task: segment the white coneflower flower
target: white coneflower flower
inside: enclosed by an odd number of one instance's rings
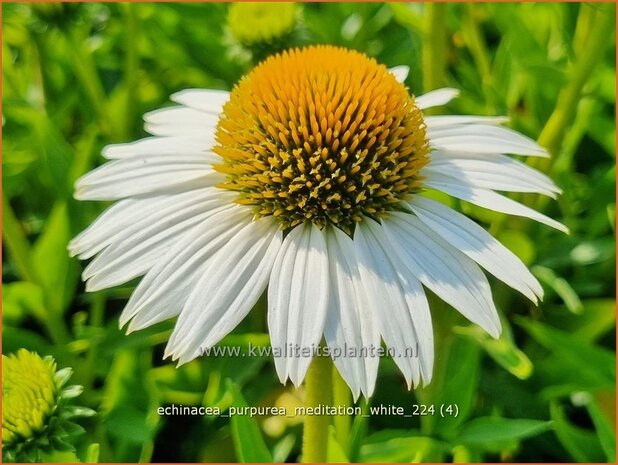
[[[502,195],[494,190],[555,195],[560,191],[549,178],[505,154],[548,156],[532,139],[500,126],[502,118],[467,116],[424,116],[423,109],[445,104],[458,94],[454,89],[442,89],[414,98],[402,83],[408,68],[388,69],[360,53],[330,46],[313,46],[270,57],[241,79],[231,92],[216,90],[186,90],[171,96],[180,105],[146,114],[146,130],[154,136],[133,143],[106,147],[103,156],[112,160],[78,180],[75,197],[84,200],[118,200],[70,244],[70,251],[84,259],[96,256],[83,273],[88,292],[104,289],[143,275],[120,318],[131,332],[173,317],[179,317],[165,353],[182,364],[195,358],[235,328],[268,288],[268,327],[273,348],[318,346],[323,336],[330,347],[378,347],[382,338],[389,350],[401,354],[409,347],[418,347],[418,357],[394,357],[409,385],[431,380],[434,351],[431,318],[423,285],[493,336],[500,335],[500,322],[487,280],[481,267],[534,301],[542,296],[542,288],[523,263],[475,222],[423,194],[431,188],[491,210],[528,217],[564,231],[564,225]],[[339,357],[334,362],[355,395],[371,395],[376,381],[378,358],[370,356]],[[280,380],[301,383],[312,359],[284,351],[274,360]]]

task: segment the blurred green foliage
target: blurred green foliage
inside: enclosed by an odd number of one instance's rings
[[[415,94],[442,84],[460,88],[463,94],[447,108],[450,113],[508,115],[511,127],[542,141],[554,152],[551,161],[536,166],[550,174],[565,192],[556,202],[544,202],[533,196],[514,196],[569,225],[569,237],[531,222],[451,202],[484,225],[526,262],[545,287],[545,301],[537,308],[498,282],[491,282],[506,334],[495,342],[440,303],[433,304],[437,358],[433,383],[410,393],[391,360],[383,360],[372,405],[458,404],[458,418],[378,416],[354,418],[345,432],[336,423],[330,436],[329,457],[337,461],[576,461],[615,462],[615,54],[614,5],[597,3],[451,4],[310,3],[299,5],[295,30],[285,36],[284,47],[326,42],[360,50],[389,66],[408,64],[412,69],[406,83]],[[302,403],[302,393],[279,384],[270,358],[205,357],[178,368],[161,360],[171,321],[128,336],[119,332],[117,318],[134,285],[86,295],[79,280],[80,264],[66,253],[67,241],[91,222],[105,206],[71,199],[74,179],[101,162],[101,147],[146,136],[140,125],[140,114],[167,104],[169,94],[187,87],[230,88],[264,53],[264,46],[252,50],[235,41],[226,22],[229,5],[188,3],[2,3],[3,97],[3,349],[6,354],[23,347],[56,357],[60,365],[74,367],[76,382],[85,386],[83,401],[100,413],[87,426],[76,456],[82,461],[185,461],[298,460],[300,451],[301,419],[158,416],[157,407],[171,403],[226,408],[232,405],[277,405],[292,408]],[[268,345],[263,301],[224,344]],[[59,453],[55,460],[75,460]]]

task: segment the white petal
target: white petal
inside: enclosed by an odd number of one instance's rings
[[[408,75],[410,70],[409,66],[404,65],[400,65],[390,68],[389,67],[389,72],[395,76],[396,80],[402,83],[405,81]]]
[[[119,319],[121,327],[133,318],[129,327],[129,331],[141,329],[179,314],[181,309],[203,272],[206,262],[244,226],[251,221],[252,215],[250,210],[239,206],[233,206],[209,217],[180,240],[167,253],[144,277],[131,296]]]
[[[334,364],[352,391],[355,401],[361,392],[367,397],[372,396],[375,385],[380,357],[377,352],[380,346],[380,335],[377,324],[368,303],[356,263],[354,243],[347,235],[337,228],[329,227],[326,231],[326,235],[330,268],[329,274],[332,285],[324,335],[329,348],[335,351],[339,350],[343,355],[334,358]],[[346,348],[352,349],[359,356],[346,355]]]
[[[447,127],[454,127],[473,124],[483,124],[500,125],[509,121],[509,117],[497,116],[488,116],[466,115],[439,115],[437,116],[424,116],[424,120],[429,130],[440,129]]]
[[[203,112],[195,109],[180,105],[158,109],[144,114],[143,118],[146,123],[156,125],[192,125],[204,127],[215,127],[218,122],[218,116],[211,113]]]
[[[221,113],[225,104],[229,99],[230,94],[228,91],[203,89],[185,89],[187,90],[179,91],[171,96],[171,100],[186,106],[205,112],[217,114]]]
[[[119,237],[87,266],[82,275],[83,280],[87,280],[86,290],[90,292],[108,288],[128,281],[147,272],[176,242],[207,218],[232,204],[234,200],[207,191],[200,197],[195,197],[188,202],[185,195],[184,201],[168,204],[166,209],[162,207],[147,217],[147,221],[137,222],[124,229]]]
[[[225,179],[224,175],[215,171],[212,167],[207,156],[203,154],[179,155],[174,158],[163,155],[115,160],[104,164],[78,179],[76,183],[75,198],[79,200],[113,200],[136,195],[169,192],[178,192],[194,188],[212,186],[221,182]]]
[[[382,225],[371,220],[363,223],[366,227],[365,238],[373,236],[376,250],[380,247],[385,254],[384,262],[390,262],[398,278],[407,306],[407,311],[413,327],[416,340],[413,345],[409,343],[405,346],[396,348],[400,358],[404,356],[406,350],[413,348],[412,355],[420,369],[420,376],[426,385],[431,381],[434,361],[434,342],[430,311],[424,290],[419,279],[402,263],[400,252],[393,247]],[[406,321],[404,313],[398,319],[395,315],[396,322]]]
[[[312,350],[320,343],[323,333],[329,296],[328,259],[324,234],[316,226],[307,224],[294,228],[285,239],[274,265],[268,289],[268,323],[273,351],[285,351],[286,345],[294,350],[306,351]],[[281,357],[275,357],[275,365],[280,379],[283,383],[289,377],[296,387],[302,382],[312,358],[305,356],[299,357],[286,353]]]
[[[450,88],[444,88],[440,89],[434,90],[420,96],[416,97],[416,102],[417,106],[421,109],[425,109],[438,106],[444,105],[450,102],[453,98],[457,97],[460,93],[458,89]]]
[[[488,209],[504,213],[530,218],[566,233],[568,233],[568,228],[562,224],[522,204],[512,200],[491,190],[474,187],[464,180],[438,174],[432,172],[427,174],[425,181],[425,186],[436,189],[458,198]]]
[[[485,329],[488,333],[497,338],[500,333],[500,321],[493,301],[489,284],[485,276],[475,263],[432,232],[419,219],[408,213],[394,212],[382,223],[393,247],[402,262],[414,276],[443,300],[452,306],[470,320]]]
[[[538,298],[543,298],[543,289],[537,280],[518,257],[505,247],[480,226],[465,216],[438,202],[416,195],[409,204],[413,212],[430,228],[457,249],[465,254],[506,284],[520,292],[536,303]]]
[[[433,129],[429,128],[428,133],[431,146],[444,150],[480,153],[503,153],[544,157],[549,157],[548,152],[533,140],[513,130],[497,126],[478,124],[473,124],[454,127],[446,127]]]
[[[417,308],[424,311],[426,300],[423,305],[422,300],[425,296],[415,295],[407,296],[397,271],[383,248],[383,244],[375,237],[370,225],[374,220],[367,219],[363,223],[359,223],[356,227],[353,239],[362,283],[366,291],[367,298],[380,329],[381,335],[389,349],[395,352],[394,361],[403,373],[409,388],[413,382],[415,386],[419,384],[421,376],[419,360],[415,357],[409,357],[403,356],[409,347],[414,347],[425,341],[429,334],[418,334],[407,297],[411,300],[418,300]]]
[[[166,354],[183,364],[202,354],[204,349],[213,346],[238,325],[255,304],[267,285],[274,261],[282,242],[282,233],[278,228],[278,224],[273,217],[267,217],[250,223],[235,235],[209,260],[182,311],[166,349]]]
[[[155,155],[166,155],[175,157],[179,154],[203,154],[211,163],[220,162],[220,157],[210,151],[214,143],[214,129],[210,134],[206,134],[202,137],[189,137],[181,136],[159,137],[154,136],[141,139],[132,143],[118,144],[114,144],[104,147],[102,154],[106,159],[120,159],[134,157],[145,157]]]
[[[232,192],[210,187],[169,195],[157,195],[150,197],[139,197],[123,199],[115,203],[103,212],[91,225],[72,240],[69,245],[69,250],[72,256],[79,255],[80,260],[90,258],[112,244],[118,244],[130,239],[133,234],[146,228],[151,224],[164,220],[167,215],[198,202],[204,202],[204,209],[213,208],[219,204],[211,202],[217,198],[221,204],[233,203],[236,195]]]
[[[217,125],[219,118],[219,114],[208,113],[182,106],[177,106],[173,107],[160,109],[144,114],[145,126],[145,130],[150,133],[157,136],[188,136],[212,134]]]
[[[111,242],[111,238],[125,229],[128,225],[132,224],[136,215],[140,214],[145,215],[159,208],[159,202],[165,198],[169,198],[172,196],[159,196],[145,199],[138,199],[132,198],[120,200],[109,207],[87,228],[70,241],[68,248],[71,256],[79,256],[80,259],[86,259],[90,258],[108,246]]]
[[[430,172],[456,178],[466,182],[475,187],[511,192],[538,193],[555,198],[561,191],[550,178],[524,164],[510,157],[498,154],[490,156],[486,155],[467,154],[435,151],[431,155],[431,162],[422,169],[424,173]]]

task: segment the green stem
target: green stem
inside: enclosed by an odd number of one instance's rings
[[[476,5],[472,4],[465,4],[466,8],[466,14],[463,18],[462,23],[462,27],[464,34],[466,37],[466,42],[474,60],[479,69],[481,75],[484,79],[490,75],[491,69],[489,55],[484,38],[477,21],[476,10]]]
[[[337,407],[342,406],[347,407],[352,405],[351,391],[337,370],[333,365],[333,371],[332,375],[333,379],[333,404]],[[335,437],[342,448],[347,454],[349,447],[349,439],[352,422],[352,418],[347,415],[337,415],[333,418],[333,422],[335,430]]]
[[[493,80],[491,70],[491,61],[484,36],[478,24],[477,12],[477,5],[466,3],[466,14],[463,16],[461,26],[465,39],[468,48],[479,71],[484,92],[488,102],[488,113],[494,113],[493,84]]]
[[[422,56],[423,64],[423,85],[424,91],[435,89],[445,84],[446,54],[446,33],[445,18],[447,5],[444,3],[425,3],[425,20],[426,28],[424,32],[424,36]]]
[[[105,296],[101,293],[97,293],[92,296],[92,300],[90,308],[90,325],[94,328],[102,328],[104,323],[105,303]],[[87,356],[88,378],[89,384],[94,387],[95,375],[95,366],[98,361],[98,352],[101,336],[97,332],[91,339],[91,344]]]
[[[573,120],[582,94],[583,89],[610,42],[610,38],[615,21],[614,6],[610,4],[582,4],[577,23],[583,22],[592,29],[587,33],[585,50],[581,48],[581,44],[574,44],[574,49],[580,51],[570,72],[568,83],[560,92],[555,108],[538,138],[539,145],[546,147],[554,156],[558,153],[565,131]],[[586,11],[588,9],[596,9],[596,21],[591,21]],[[549,167],[549,159],[537,162],[546,171]],[[578,33],[576,39],[582,35],[581,31],[584,26],[577,25]]]
[[[76,79],[81,86],[95,113],[97,123],[99,126],[101,133],[114,139],[118,139],[114,133],[105,105],[106,97],[102,82],[99,76],[93,56],[85,47],[85,34],[79,32],[75,29],[67,32],[65,36],[71,51],[71,56]]]
[[[305,380],[305,408],[314,408],[323,405],[331,405],[332,399],[332,363],[331,358],[324,356],[314,358],[308,370]],[[325,462],[327,458],[327,449],[330,421],[330,417],[326,415],[306,415],[304,421],[302,459],[303,463],[312,463]]]
[[[451,328],[462,321],[457,313],[444,302],[435,296],[428,296],[429,304],[433,314],[437,317],[433,319],[434,339],[440,350],[440,356],[435,358],[434,363],[432,380],[430,384],[422,388],[417,389],[414,393],[417,399],[418,403],[428,405],[440,404],[442,394],[441,390],[445,385],[450,375],[447,371],[449,360],[452,356],[453,349],[454,335]],[[419,416],[420,424],[420,431],[422,435],[430,436],[435,434],[440,417],[429,415]]]
[[[49,73],[48,69],[44,64],[49,61],[46,55],[45,57],[45,47],[42,45],[47,38],[47,34],[35,34],[31,34],[31,38],[33,45],[33,49],[36,55],[36,59],[38,64],[37,69],[37,78],[41,91],[42,98],[40,102],[40,108],[43,112],[44,110],[50,94]]]
[[[352,423],[352,429],[351,427],[348,455],[349,463],[355,463],[359,461],[360,449],[368,431],[369,413],[370,413],[369,406],[369,400],[364,399],[359,402],[361,410],[360,414],[356,415]]]
[[[66,344],[72,339],[62,315],[56,312],[52,311],[48,311],[43,322],[49,335],[54,343],[59,344]]]
[[[135,116],[135,112],[137,108],[136,101],[138,82],[139,56],[137,50],[137,29],[137,17],[134,4],[129,3],[121,3],[120,5],[123,9],[124,28],[125,38],[124,80],[127,90],[127,103],[125,108],[124,123],[126,130],[124,135],[128,138],[133,133],[133,129],[138,129],[134,126],[138,120]]]
[[[615,6],[611,4],[581,4],[576,26],[572,47],[576,54],[574,63],[570,70],[568,84],[560,91],[555,108],[539,136],[538,143],[551,153],[552,158],[539,158],[529,160],[529,164],[543,172],[550,172],[554,163],[560,159],[560,153],[567,130],[575,120],[584,89],[596,66],[602,59],[612,33],[615,22]],[[540,196],[533,204],[536,209],[542,211],[550,199]]]
[[[573,36],[571,49],[575,56],[579,56],[585,52],[587,39],[590,32],[593,28],[597,10],[596,8],[583,8],[584,5],[582,4],[578,13],[575,29]]]

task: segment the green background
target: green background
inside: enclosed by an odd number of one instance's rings
[[[57,453],[49,460],[93,460],[108,461],[295,461],[300,457],[301,418],[159,417],[155,408],[172,403],[197,406],[280,405],[292,408],[302,404],[302,393],[278,383],[271,358],[201,358],[178,369],[161,358],[173,321],[127,336],[118,330],[118,315],[136,283],[87,295],[78,276],[83,265],[66,254],[67,241],[90,223],[106,205],[71,198],[74,179],[102,162],[102,146],[144,137],[140,114],[169,104],[168,94],[189,87],[229,89],[260,57],[284,47],[316,43],[338,44],[363,51],[388,66],[407,64],[412,68],[406,83],[415,94],[443,85],[460,88],[462,96],[447,106],[448,113],[510,116],[510,126],[538,140],[553,152],[552,160],[533,165],[549,174],[565,192],[555,203],[530,195],[513,197],[565,223],[572,231],[568,236],[536,223],[449,201],[488,228],[528,265],[546,289],[544,302],[537,307],[494,279],[491,285],[506,328],[502,339],[494,341],[439,302],[433,302],[437,358],[433,384],[411,393],[391,360],[382,360],[373,405],[458,404],[458,418],[381,416],[338,419],[330,439],[329,456],[333,461],[615,461],[615,53],[614,6],[609,4],[338,4],[299,4],[296,28],[275,42],[243,47],[230,33],[227,4],[3,4],[3,178],[3,353],[23,347],[56,357],[60,367],[71,366],[75,371],[72,381],[86,386],[79,402],[98,411],[97,417],[81,422],[88,432],[75,439],[76,453]],[[223,343],[268,345],[264,301]]]

